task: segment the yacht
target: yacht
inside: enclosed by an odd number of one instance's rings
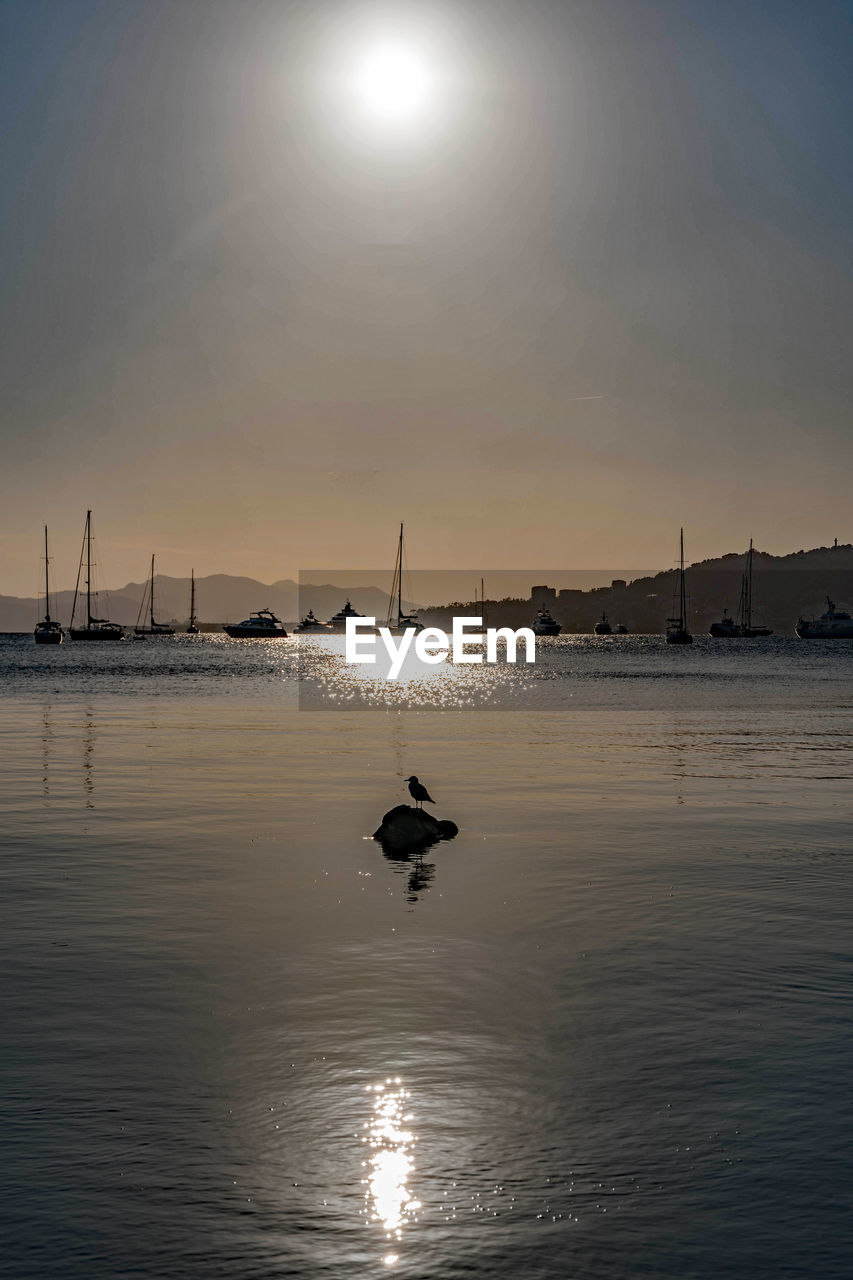
[[[595,635],[604,636],[612,634],[612,629],[607,617],[606,612],[602,612],[601,620],[595,624],[594,631]]]
[[[735,619],[728,614],[728,610],[724,608],[722,618],[717,622],[712,623],[709,628],[709,634],[716,638],[739,638],[742,634],[742,630],[739,624],[736,623]]]
[[[155,555],[152,553],[149,578],[141,602],[134,633],[137,638],[142,638],[148,636],[171,636],[175,634],[174,629],[167,624],[155,620],[154,613],[154,599]],[[142,625],[142,616],[148,612],[148,626]]]
[[[360,618],[364,616],[360,614],[352,607],[348,598],[345,606],[329,620],[328,629],[333,632],[341,634],[345,632],[347,618]]]
[[[614,634],[621,635],[625,635],[629,634],[628,628],[623,624],[619,622],[614,629]]]
[[[191,567],[191,585],[190,608],[189,621],[185,633],[195,635],[199,633],[199,629],[197,621],[195,595],[194,569]]]
[[[402,604],[403,550],[403,526],[401,522],[393,577],[389,601],[388,613],[385,625],[392,635],[403,635],[407,630],[422,631],[423,627],[415,614],[408,614],[403,611]]]
[[[732,618],[724,608],[721,621],[710,624],[709,633],[714,638],[754,638],[772,635],[771,629],[753,625],[752,615],[753,603],[753,543],[750,539],[745,571],[742,578],[740,597],[736,619]]]
[[[853,619],[849,612],[837,609],[833,600],[827,596],[827,610],[818,618],[807,619],[801,616],[796,624],[795,631],[798,637],[812,639],[853,639]]]
[[[556,636],[560,634],[562,627],[552,616],[547,608],[543,604],[539,609],[533,622],[532,630],[536,636]]]
[[[69,635],[73,641],[116,642],[125,640],[125,631],[119,624],[94,616],[92,610],[93,598],[97,607],[98,592],[93,589],[92,531],[91,510],[87,510],[83,542],[69,628]],[[74,621],[80,589],[80,579],[84,569],[85,560],[85,569],[86,624],[75,628]]]
[[[50,617],[49,574],[48,533],[46,524],[44,528],[45,542],[45,617],[37,623],[34,632],[35,643],[42,644],[61,644],[63,640],[63,631],[60,623]]]
[[[326,634],[330,632],[330,627],[322,622],[314,615],[313,610],[309,610],[307,614],[303,617],[299,625],[294,628],[294,633],[305,634],[303,633],[316,634]]]
[[[281,638],[287,638],[287,633],[282,622],[268,608],[250,614],[249,618],[238,624],[226,624],[223,629],[232,638],[260,639]]]
[[[674,606],[678,608],[678,614],[667,619],[666,643],[684,645],[693,643],[693,637],[687,628],[686,621],[686,598],[685,575],[683,541],[683,527],[680,533],[680,562],[677,581],[678,587],[677,599]]]

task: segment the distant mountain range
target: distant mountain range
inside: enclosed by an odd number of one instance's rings
[[[486,601],[489,625],[529,625],[537,604],[544,601],[567,632],[588,633],[605,610],[612,623],[623,622],[631,632],[661,633],[671,612],[676,574],[668,571],[587,589],[535,590],[533,597]],[[853,545],[845,544],[774,556],[756,550],[754,560],[754,618],[781,634],[790,634],[798,616],[822,613],[827,594],[839,603],[853,606]],[[289,578],[268,585],[247,577],[213,575],[196,580],[197,612],[202,625],[216,626],[247,617],[250,612],[269,607],[291,628],[309,608],[323,621],[338,611],[348,597],[358,612],[384,619],[388,610],[388,595],[376,586],[301,585]],[[736,612],[746,552],[737,552],[691,565],[688,570],[689,626],[700,634],[726,610]],[[183,626],[188,618],[190,580],[157,575],[155,579],[156,619]],[[124,625],[134,625],[147,584],[131,582],[119,590],[101,594],[100,614]],[[0,632],[30,632],[44,608],[41,600],[0,595]],[[445,627],[460,605],[419,609],[422,622]],[[59,591],[53,598],[53,613],[65,625],[69,620],[74,592]],[[480,613],[480,606],[470,603],[464,606],[465,613]],[[404,601],[407,610],[418,606]]]
[[[196,579],[196,612],[202,624],[220,625],[225,622],[240,621],[257,609],[270,608],[291,628],[309,608],[323,621],[340,611],[348,597],[359,612],[384,619],[388,610],[389,595],[374,586],[340,588],[332,584],[302,585],[288,578],[268,585],[250,578],[227,575],[213,575]],[[155,615],[157,620],[185,625],[189,614],[190,579],[155,575]],[[101,593],[97,614],[126,626],[135,625],[147,583],[130,583],[118,590]],[[0,596],[0,632],[32,631],[36,619],[43,615],[43,600]],[[74,591],[64,590],[52,594],[52,612],[64,626],[69,622]],[[81,602],[78,598],[77,612],[80,617]]]

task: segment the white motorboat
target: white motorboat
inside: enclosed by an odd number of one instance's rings
[[[800,617],[795,628],[797,636],[801,638],[818,639],[853,639],[853,618],[849,612],[837,609],[833,600],[827,596],[827,610],[817,619]]]
[[[287,633],[282,622],[268,608],[250,614],[249,618],[238,624],[226,624],[223,628],[231,638],[256,639],[287,638]]]
[[[360,618],[364,616],[352,607],[348,598],[345,606],[329,620],[328,626],[328,630],[341,634],[345,632],[347,618]]]
[[[303,617],[299,625],[294,628],[294,634],[328,634],[330,631],[330,627],[318,620],[311,609],[307,614]]]

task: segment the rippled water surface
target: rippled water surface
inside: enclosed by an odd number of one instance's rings
[[[122,645],[35,647],[29,638],[0,637],[3,1027],[0,1270],[16,1277],[274,1278],[403,1277],[413,1280],[670,1277],[844,1280],[851,1273],[850,928],[853,646],[775,639],[742,645],[700,641],[687,653],[650,638],[567,638],[541,649],[536,667],[438,673],[437,684],[384,689],[354,676],[320,646],[179,638]],[[407,798],[403,778],[418,773],[460,835],[414,858],[388,857],[370,837],[384,812]]]

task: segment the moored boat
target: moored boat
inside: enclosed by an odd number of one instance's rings
[[[98,593],[93,587],[92,533],[91,510],[87,510],[83,543],[75,588],[69,631],[70,638],[75,641],[106,642],[117,642],[125,639],[125,632],[123,627],[109,620],[96,617],[92,611],[93,598],[97,604]],[[85,561],[86,626],[74,627],[74,621],[80,588],[80,581]]]
[[[47,616],[43,620],[39,621],[34,628],[34,639],[37,644],[59,644],[63,642],[64,634],[61,625],[56,621]]]
[[[562,625],[554,619],[550,612],[545,605],[541,605],[534,619],[532,627],[534,635],[543,637],[559,635],[562,630]]]
[[[294,634],[328,634],[330,631],[330,627],[317,619],[312,610],[309,609],[308,613],[302,618],[298,626],[294,627]]]
[[[680,532],[680,561],[677,580],[677,595],[676,606],[678,610],[678,614],[667,619],[666,643],[676,645],[685,645],[693,643],[693,637],[686,626],[686,593],[683,540],[683,527]]]
[[[751,538],[745,568],[742,579],[740,597],[736,619],[732,618],[724,608],[721,621],[710,624],[709,633],[714,638],[754,638],[772,635],[772,629],[753,625],[752,615],[753,605],[753,543]]]
[[[603,611],[600,621],[595,624],[594,629],[594,634],[601,636],[610,635],[612,632],[612,628],[607,618],[606,612]]]
[[[250,614],[249,618],[238,624],[226,624],[223,629],[231,638],[254,639],[287,638],[287,633],[282,622],[268,609],[263,609]]]
[[[347,618],[360,618],[364,616],[352,607],[349,599],[347,599],[345,606],[329,620],[328,629],[333,632],[340,634],[345,632]]]
[[[37,623],[34,630],[34,638],[36,644],[61,644],[63,640],[63,631],[59,622],[50,617],[49,574],[48,535],[47,524],[44,528],[45,546],[45,617]]]
[[[415,614],[408,614],[403,611],[402,604],[403,552],[403,525],[401,522],[394,572],[389,600],[389,607],[385,626],[392,635],[403,635],[407,630],[422,631],[423,627]]]
[[[197,624],[195,594],[194,569],[191,568],[191,585],[190,608],[189,621],[186,630],[187,634],[195,635],[199,633],[199,628]]]
[[[834,601],[827,595],[827,609],[820,617],[807,619],[801,616],[796,624],[795,631],[799,638],[810,639],[853,639],[853,618],[849,612],[837,609]]]
[[[619,635],[625,635],[629,634],[628,628],[623,624],[619,622],[614,629],[614,634]]]
[[[136,637],[155,636],[171,636],[175,634],[174,629],[167,624],[156,621],[154,615],[154,596],[155,590],[154,583],[155,555],[152,554],[149,580],[141,602],[134,633]],[[149,617],[147,626],[141,625],[141,619],[146,609],[147,604]]]
[[[729,615],[727,609],[723,608],[723,617],[717,622],[712,623],[709,628],[709,634],[716,638],[738,638],[741,634],[741,628],[736,624],[735,619]]]

